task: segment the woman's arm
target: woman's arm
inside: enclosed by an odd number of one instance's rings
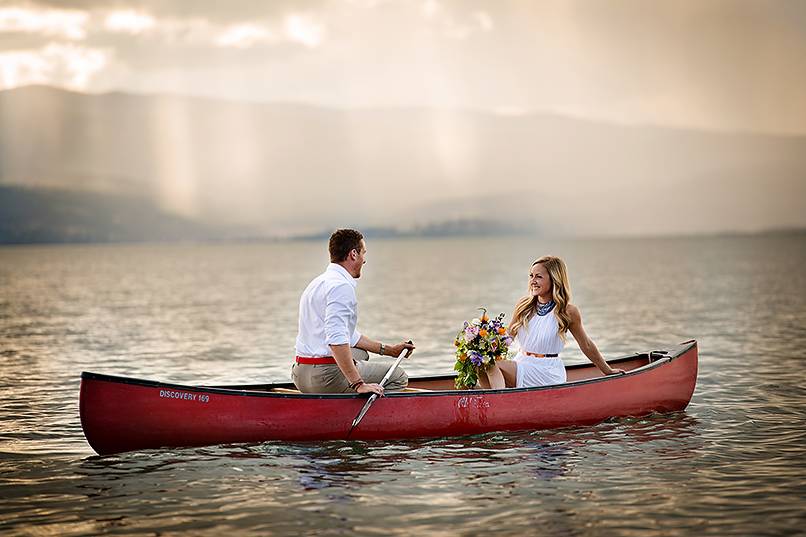
[[[587,334],[582,323],[581,314],[578,308],[572,304],[568,304],[568,312],[571,317],[571,322],[569,329],[583,353],[589,359],[606,375],[625,372],[624,370],[611,368],[607,363],[603,357],[595,344]]]

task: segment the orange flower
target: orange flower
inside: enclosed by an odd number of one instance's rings
[[[481,331],[480,329],[479,335],[480,337],[485,338],[489,335],[488,334],[487,330],[483,329]]]
[[[498,334],[500,335],[504,335],[506,333],[506,329],[502,327],[498,328]]]
[[[459,340],[457,339],[455,339],[454,342],[454,346],[458,347],[460,344]]]
[[[465,362],[467,358],[467,355],[465,354],[461,354],[460,356],[459,354],[458,360],[461,362]]]
[[[489,318],[487,314],[486,313],[481,317],[481,321],[484,322],[488,322],[489,320]]]
[[[503,356],[499,354],[500,355],[496,355],[495,358],[496,361],[499,361],[503,359]]]

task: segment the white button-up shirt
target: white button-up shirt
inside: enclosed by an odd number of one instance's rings
[[[355,290],[358,283],[343,266],[331,262],[324,273],[312,280],[303,293],[300,300],[298,333],[295,347],[297,356],[314,357],[333,356],[329,345],[349,344],[353,348],[362,335],[356,330],[357,318],[357,299]]]

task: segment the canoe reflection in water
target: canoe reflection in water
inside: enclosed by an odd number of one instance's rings
[[[472,477],[467,478],[467,486],[482,488],[487,485],[500,487],[512,470],[546,481],[568,476],[583,477],[588,470],[586,466],[591,457],[606,457],[608,449],[631,450],[650,450],[661,453],[666,463],[693,458],[703,444],[696,433],[697,421],[682,412],[671,415],[656,414],[638,419],[627,419],[603,423],[590,427],[573,427],[559,430],[531,432],[491,433],[463,438],[406,441],[401,443],[336,441],[317,444],[303,443],[291,444],[272,442],[249,447],[266,457],[287,456],[298,462],[294,464],[300,486],[306,490],[339,489],[336,497],[351,498],[350,485],[378,485],[384,473],[411,473],[416,475],[427,470],[417,467],[418,463],[428,461],[428,478],[433,479],[441,472],[448,474],[460,472],[459,467],[472,469]],[[522,480],[523,475],[519,475],[511,481]]]
[[[428,521],[436,526],[453,517],[471,514],[482,523],[490,517],[513,513],[522,520],[538,520],[547,533],[579,534],[586,522],[604,516],[617,495],[625,502],[634,501],[635,488],[624,484],[639,483],[644,495],[661,505],[679,495],[681,477],[703,450],[699,422],[680,412],[614,420],[595,425],[542,431],[481,434],[467,437],[388,442],[362,441],[290,442],[284,441],[136,452],[114,457],[93,457],[83,460],[68,488],[50,490],[74,501],[76,492],[89,500],[81,504],[85,517],[105,522],[103,527],[130,524],[136,519],[142,532],[149,530],[149,515],[175,516],[178,504],[184,516],[209,512],[226,512],[237,503],[239,512],[248,514],[240,524],[269,524],[271,531],[341,527],[347,534],[353,526],[384,516],[398,524]],[[153,516],[154,528],[166,521]]]

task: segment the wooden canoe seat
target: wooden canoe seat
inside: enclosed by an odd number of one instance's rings
[[[271,392],[280,393],[285,393],[298,394],[302,393],[300,391],[296,389],[285,388],[281,388],[277,387],[279,388],[274,388],[270,390]]]

